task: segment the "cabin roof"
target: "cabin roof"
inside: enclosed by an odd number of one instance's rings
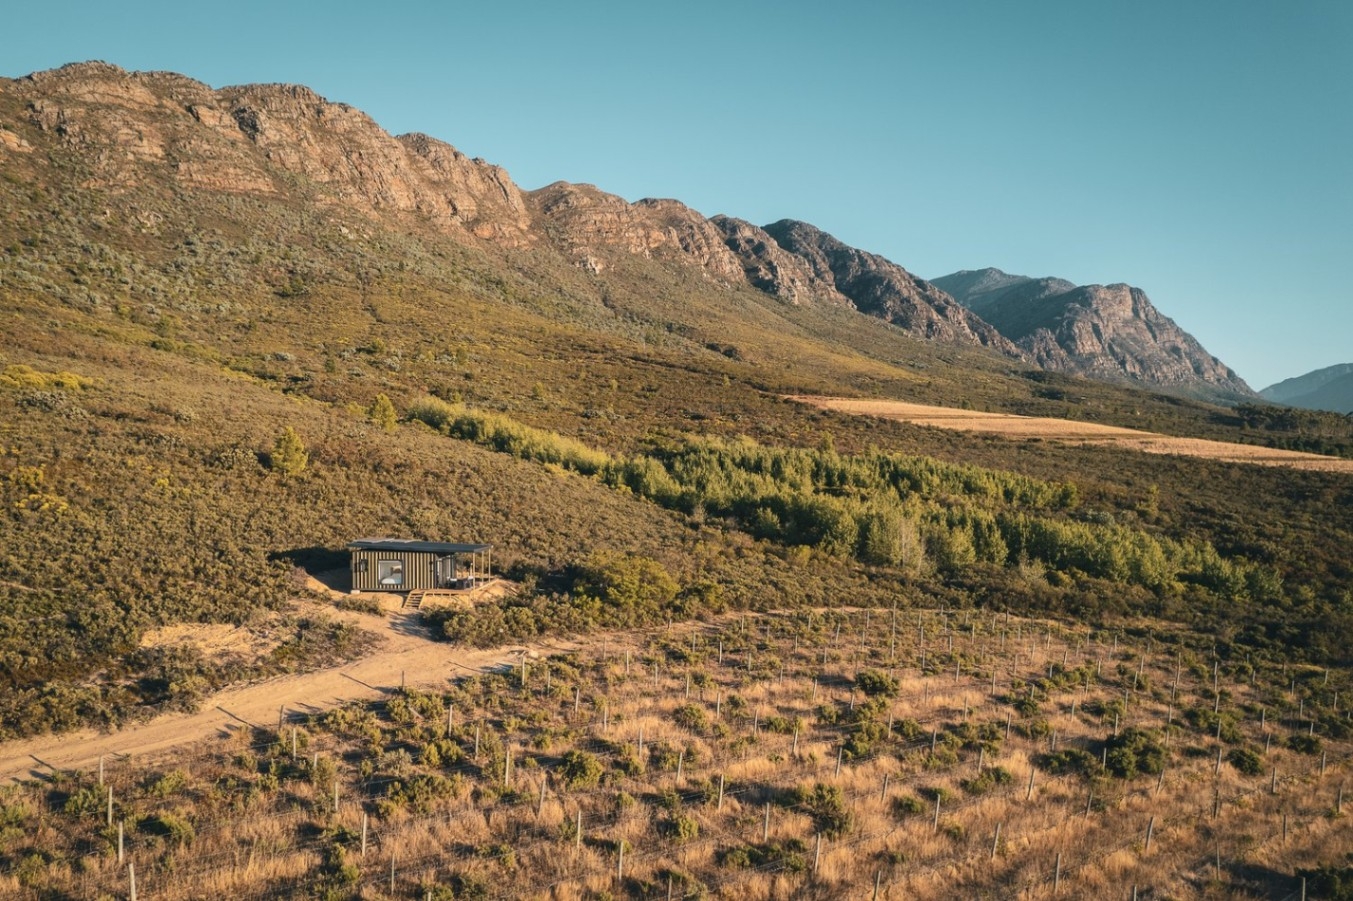
[[[468,544],[437,542],[408,539],[384,538],[362,538],[351,541],[347,547],[351,550],[364,550],[431,553],[440,554],[463,554],[484,552],[492,548],[491,544]]]

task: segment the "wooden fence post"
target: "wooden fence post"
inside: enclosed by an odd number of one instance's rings
[[[997,823],[991,851],[991,861],[995,860],[998,852],[1002,827],[1003,824]]]
[[[137,889],[134,868],[134,864],[128,863],[128,869],[129,889],[130,901],[137,901]]]

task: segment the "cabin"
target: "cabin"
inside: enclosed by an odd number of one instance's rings
[[[408,592],[424,590],[447,590],[472,588],[490,578],[492,544],[462,544],[387,538],[363,538],[350,542],[352,587],[353,591]]]

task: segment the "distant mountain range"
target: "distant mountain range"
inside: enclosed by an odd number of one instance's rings
[[[1330,411],[1353,415],[1353,363],[1335,365],[1282,381],[1259,392],[1262,397],[1273,402],[1301,408]]]
[[[1154,386],[1182,394],[1223,401],[1254,397],[1252,390],[1235,372],[1205,350],[1198,341],[1157,310],[1142,290],[1123,284],[1077,286],[1059,277],[1033,278],[990,269],[955,272],[932,282],[995,328],[1043,368],[1101,380]]]
[[[114,198],[147,237],[191,227],[184,204],[209,195],[225,203],[240,223],[251,215],[250,201],[278,202],[414,232],[428,230],[470,246],[558,259],[604,283],[640,262],[674,266],[710,288],[736,291],[750,287],[788,305],[842,307],[884,320],[909,337],[989,351],[1018,364],[1207,400],[1233,402],[1255,397],[1245,383],[1152,305],[1141,290],[1124,285],[1078,287],[1059,279],[1035,279],[987,269],[926,281],[879,255],[848,246],[812,225],[788,219],[760,227],[728,216],[706,217],[675,200],[627,201],[591,186],[558,182],[532,192],[519,189],[505,171],[420,133],[392,137],[362,112],[295,85],[250,85],[217,89],[170,72],[131,73],[105,63],[80,63],[0,83],[0,160],[7,156],[37,186],[68,179],[112,217]],[[305,274],[276,274],[268,277],[295,279]]]

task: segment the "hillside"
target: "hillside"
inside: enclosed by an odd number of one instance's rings
[[[1339,364],[1286,380],[1261,390],[1260,395],[1269,401],[1312,410],[1321,410],[1346,414],[1353,413],[1353,364]]]
[[[1303,420],[1253,426],[1233,411],[1031,369],[946,296],[887,261],[848,248],[800,222],[762,229],[729,219],[708,220],[675,201],[627,202],[590,187],[561,183],[522,193],[503,171],[424,136],[391,137],[362,113],[292,85],[214,89],[180,76],[87,63],[0,84],[0,307],[7,319],[0,369],[4,504],[0,639],[4,734],[123,722],[196,702],[222,684],[320,666],[364,652],[364,637],[298,599],[292,573],[363,533],[493,541],[498,561],[540,591],[500,608],[501,622],[465,625],[521,636],[662,619],[656,608],[588,607],[587,561],[609,552],[659,564],[675,583],[678,615],[854,602],[990,605],[1117,616],[1145,610],[1269,650],[1294,644],[1313,657],[1340,661],[1351,503],[1346,479],[988,440],[801,409],[785,395],[871,396],[1094,421],[1187,436],[1266,443],[1289,441]],[[187,621],[260,629],[258,651],[213,657],[144,646],[153,629]],[[289,428],[310,453],[303,471],[291,472],[278,448]],[[1350,437],[1327,424],[1320,438],[1337,453]],[[564,625],[551,618],[561,596],[575,599]],[[384,395],[395,416],[377,416]]]
[[[992,325],[1042,368],[1106,381],[1126,383],[1214,401],[1234,402],[1253,398],[1253,391],[1231,370],[1211,355],[1190,335],[1157,310],[1142,290],[1122,284],[1079,286],[1058,278],[1030,278],[989,269],[965,271],[935,279],[933,283]]]
[[[989,894],[1011,884],[1042,892],[1061,853],[1068,889],[1089,895],[1129,877],[1182,898],[1209,897],[1214,836],[1197,818],[1214,796],[1227,823],[1261,823],[1225,846],[1228,891],[1292,890],[1299,869],[1340,865],[1347,821],[1327,815],[1346,756],[1352,584],[1353,484],[1346,476],[954,432],[803,407],[791,395],[868,398],[1102,423],[1175,435],[1353,454],[1353,427],[1341,417],[1257,406],[1226,408],[1034,368],[986,323],[904,269],[792,220],[762,228],[667,201],[629,202],[584,184],[520,191],[506,172],[423,135],[391,137],[363,113],[292,85],[213,89],[181,76],[86,64],[0,83],[0,663],[0,740],[19,741],[44,778],[0,790],[0,893],[23,898],[124,894],[132,863],[146,896],[513,897],[756,890],[766,897],[862,895],[875,885],[936,898],[958,883]],[[346,567],[345,542],[364,535],[486,542],[519,591],[475,605],[386,617],[381,599],[315,590],[319,575]],[[108,779],[41,766],[47,751],[86,729],[117,731],[102,747],[135,753],[145,720],[193,712],[230,737],[159,761],[108,759]],[[1123,826],[1156,817],[1176,857],[1123,862]],[[325,687],[313,710],[272,726],[272,704],[304,682]],[[1154,809],[1137,753],[1171,766],[1161,810]],[[459,679],[466,666],[505,659],[515,670]],[[420,644],[412,672],[392,670],[407,643]],[[808,871],[816,834],[834,842]],[[225,689],[252,699],[238,720]],[[1291,817],[1291,844],[1272,839]]]

